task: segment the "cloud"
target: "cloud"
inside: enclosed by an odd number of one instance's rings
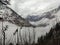
[[[49,0],[51,1],[47,0],[11,0],[11,5],[8,6],[10,7],[20,15],[20,13],[22,17],[25,18],[29,15],[36,14],[36,15],[41,13],[52,8],[52,9],[58,6],[58,5],[60,1],[58,0]]]
[[[41,16],[27,16],[26,20],[33,22],[39,21],[44,18],[52,19],[56,17],[53,15],[54,16],[49,15],[45,15],[43,16],[39,17]]]

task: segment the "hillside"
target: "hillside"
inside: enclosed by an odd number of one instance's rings
[[[6,7],[3,7],[3,5],[0,1],[1,6],[0,9],[0,20],[2,20],[2,14],[3,16],[3,20],[6,21],[7,21],[14,24],[18,26],[31,26],[31,25],[28,21],[23,18],[12,9],[8,7],[4,8]]]
[[[55,27],[50,29],[50,32],[48,34],[47,32],[45,36],[40,36],[42,37],[38,38],[38,45],[60,45],[60,23],[57,23]]]

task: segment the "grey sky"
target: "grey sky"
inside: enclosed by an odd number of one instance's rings
[[[20,13],[22,17],[25,18],[26,18],[27,15],[35,14],[36,15],[40,15],[40,13],[44,12],[57,7],[60,3],[60,0],[11,0],[10,4],[11,2],[11,5],[9,5],[12,9],[16,11],[20,16]]]

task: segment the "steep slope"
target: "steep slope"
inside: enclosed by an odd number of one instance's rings
[[[49,33],[45,33],[47,34],[44,36],[40,36],[42,37],[38,38],[38,45],[60,45],[60,23],[57,23],[55,27],[53,29],[52,27]]]
[[[24,19],[14,11],[10,8],[8,7],[7,6],[4,10],[3,5],[2,7],[0,10],[0,17],[1,15],[0,20],[3,21],[1,20],[7,21],[19,26],[29,26],[27,27],[32,26],[28,21]],[[3,19],[2,17],[3,14]],[[2,5],[4,4],[0,4]],[[1,12],[2,12],[2,13],[1,14]]]
[[[27,27],[32,26],[28,21],[24,19],[14,11],[8,7],[7,8],[8,10],[9,8],[12,12],[10,16],[7,18],[9,18],[8,21],[13,23],[19,26],[29,26]],[[12,20],[12,18],[13,18],[13,19]]]

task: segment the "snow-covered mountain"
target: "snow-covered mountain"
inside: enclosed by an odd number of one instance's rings
[[[20,25],[25,26],[29,26],[27,27],[32,26],[41,26],[39,27],[43,26],[42,27],[49,25],[49,23],[43,22],[45,23],[40,23],[43,21],[43,18],[45,18],[49,20],[51,20],[57,17],[56,16],[55,14],[60,11],[60,6],[58,6],[58,7],[47,12],[42,13],[42,16],[36,15],[37,16],[31,15],[33,16],[28,15],[27,18],[23,18],[18,14],[14,11],[12,11],[14,10],[8,7],[7,7],[6,11],[8,11],[3,14],[7,13],[6,14],[5,16],[4,14],[4,19],[9,21],[10,22],[19,26],[22,26]],[[38,21],[39,23],[37,23]],[[8,15],[7,16],[7,14],[8,14]],[[35,23],[35,24],[34,25],[34,23]],[[41,21],[41,20],[42,20],[42,21]],[[39,22],[39,21],[40,21],[40,22]]]
[[[6,7],[6,9],[1,9],[0,12],[3,12],[2,14],[0,14],[0,20],[2,20],[3,19],[4,21],[7,21],[14,24],[18,26],[26,26],[27,27],[35,26],[35,25],[30,24],[30,22],[29,22],[30,20],[28,20],[21,17],[19,14],[16,13],[14,10],[8,7]],[[39,25],[38,28],[39,26],[46,26],[46,24],[41,24]],[[3,15],[3,18],[2,18],[2,15]],[[33,16],[32,17],[33,17]],[[29,17],[28,17],[29,18]],[[35,17],[34,18],[35,18]],[[39,17],[40,18],[40,17]],[[39,20],[40,20],[40,19]],[[38,21],[38,20],[37,20]]]
[[[2,13],[2,14],[0,13],[0,19],[6,21],[7,21],[14,24],[18,26],[29,26],[27,27],[32,26],[27,20],[23,18],[10,8],[8,7],[5,8],[7,9],[1,9],[0,12],[3,12]],[[3,18],[2,16],[3,15]]]
[[[35,31],[36,31],[36,41],[37,41],[37,39],[39,36],[44,35],[46,34],[46,32],[49,32],[50,28],[57,23],[57,21],[60,21],[60,15],[59,14],[60,14],[60,10],[59,9],[60,9],[60,7],[59,7],[60,5],[59,5],[60,3],[59,3],[60,1],[59,0],[58,1],[57,0],[56,1],[54,0],[54,1],[51,0],[49,1],[46,0],[47,2],[44,1],[44,2],[42,1],[43,3],[42,2],[40,7],[40,1],[34,0],[32,1],[32,0],[29,1],[27,0],[24,1],[24,0],[21,0],[22,1],[22,3],[20,2],[20,0],[11,0],[11,5],[9,5],[8,7],[6,7],[6,9],[3,10],[0,10],[1,11],[4,12],[3,14],[3,18],[1,18],[2,16],[0,15],[1,17],[0,17],[0,30],[2,26],[1,24],[2,19],[4,20],[4,27],[5,25],[8,25],[9,27],[8,30],[6,31],[6,36],[8,39],[6,39],[8,43],[8,40],[10,40],[10,37],[12,38],[11,41],[13,40],[14,41],[13,39],[13,36],[15,38],[16,35],[15,36],[13,34],[16,31],[17,28],[19,28],[22,25],[23,26],[24,25],[24,26],[37,26],[37,28],[35,28]],[[24,32],[26,31],[26,33],[28,34],[28,28],[25,27],[23,27],[23,29],[22,29],[22,36],[24,35]],[[31,27],[29,28],[31,31],[30,31],[32,36],[33,31],[32,31],[33,29]],[[44,9],[41,11],[41,9]],[[55,3],[57,4],[55,5]],[[45,6],[43,6],[45,4]],[[40,26],[39,28],[38,26]],[[49,2],[47,3],[47,2]],[[53,2],[51,3],[51,2]],[[35,5],[35,4],[37,4]],[[47,6],[45,7],[45,6]],[[41,9],[40,8],[41,7]],[[42,8],[42,7],[44,7]],[[57,3],[56,2],[57,2]],[[2,5],[2,4],[1,4]],[[38,5],[38,6],[37,6]],[[47,9],[46,9],[47,8]],[[4,11],[5,11],[5,12]],[[12,37],[11,37],[12,36]]]
[[[16,37],[15,37],[16,35],[15,36],[13,34],[16,31],[16,29],[20,27],[21,23],[22,23],[23,26],[25,24],[25,27],[27,23],[27,26],[29,27],[29,26],[33,26],[29,23],[30,22],[20,16],[20,15],[17,14],[16,12],[11,9],[11,8],[7,7],[6,9],[3,10],[0,10],[0,11],[4,12],[2,14],[3,14],[3,19],[2,16],[0,15],[1,16],[0,19],[1,19],[0,21],[0,29],[2,28],[2,19],[4,22],[3,22],[5,28],[5,26],[8,25],[8,30],[4,32],[6,33],[6,38],[8,38],[6,39],[6,44],[10,40],[11,42],[13,42],[17,40],[14,40]],[[39,27],[38,28],[36,28],[36,41],[37,41],[38,36],[40,36],[40,35],[37,35],[38,33],[40,34],[43,35],[43,33],[40,33],[40,31],[42,31],[43,32],[44,31],[44,34],[49,31],[49,30],[48,31],[46,29],[49,29],[46,26],[45,29],[44,28],[41,28],[39,29]],[[23,28],[21,32],[22,32],[22,36],[24,35],[24,33],[26,31],[26,33],[28,34],[28,28],[25,28],[23,27]],[[31,36],[33,32],[31,27],[29,28],[31,33]],[[2,31],[0,30],[0,32]],[[14,36],[14,39],[13,39]],[[26,23],[25,23],[26,22]],[[23,24],[24,23],[24,24]],[[41,29],[41,30],[40,30]],[[45,31],[44,30],[45,30]],[[38,32],[39,31],[39,32]],[[1,35],[2,35],[2,34]]]

